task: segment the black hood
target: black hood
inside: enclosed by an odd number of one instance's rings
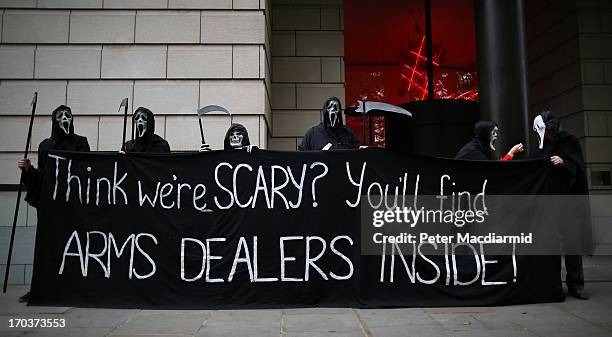
[[[72,114],[71,108],[65,105],[60,105],[53,111],[51,116],[52,122],[52,128],[51,139],[57,140],[67,136],[65,132],[61,129],[59,124],[56,120],[56,116],[60,111],[67,110]],[[74,115],[72,121],[69,127],[69,135],[74,135]]]
[[[231,150],[232,148],[230,144],[230,140],[229,138],[232,132],[237,131],[241,132],[243,136],[243,146],[247,146],[251,145],[250,142],[247,129],[241,124],[237,123],[233,123],[229,128],[226,133],[224,140],[224,149],[227,150]]]
[[[495,122],[489,121],[480,121],[475,124],[474,131],[474,138],[460,149],[454,159],[488,160],[491,160],[494,151],[490,148],[490,141],[491,133],[497,125]]]
[[[546,110],[539,113],[546,127],[545,131],[543,147],[542,149],[538,151],[539,155],[543,157],[549,157],[560,151],[557,148],[558,143],[563,143],[568,139],[575,138],[564,130],[563,129],[560,121],[550,110]],[[578,163],[582,159],[582,153],[580,156],[576,156],[572,154],[572,156],[579,157],[575,159]]]
[[[138,133],[136,129],[136,123],[135,119],[138,112],[144,112],[147,116],[147,129],[142,139],[142,140],[146,142],[150,142],[155,132],[155,120],[154,115],[152,111],[148,109],[143,107],[138,107],[135,111],[132,118],[132,123],[134,130],[134,136],[137,141],[141,138],[137,137]]]
[[[133,138],[137,135],[135,121],[135,117],[138,112],[144,112],[147,116],[147,129],[142,137],[136,138],[125,143],[125,148],[127,152],[163,153],[170,153],[170,148],[168,142],[161,137],[155,134],[155,119],[152,111],[144,107],[140,107],[135,110],[132,120],[133,133],[134,131]]]
[[[541,116],[543,121],[546,126],[545,141],[546,139],[551,140],[556,139],[559,133],[563,131],[561,125],[560,121],[550,110],[546,110],[539,113],[540,117]]]
[[[336,97],[329,97],[324,103],[322,108],[323,122],[325,128],[333,133],[343,128],[342,107],[342,105],[340,99]],[[326,112],[326,108],[328,104],[331,101],[335,101],[337,102],[339,107],[338,118],[338,122],[335,127],[331,127],[331,122]]]
[[[498,125],[494,122],[490,121],[480,121],[475,124],[474,131],[474,139],[478,140],[479,144],[485,149],[490,152],[494,151],[490,148],[490,140],[491,134],[493,130]]]

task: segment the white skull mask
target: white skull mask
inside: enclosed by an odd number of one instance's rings
[[[69,134],[70,132],[70,128],[72,124],[73,120],[73,116],[71,112],[69,110],[63,109],[65,110],[60,110],[56,115],[56,121],[61,130],[65,132],[63,133]]]
[[[244,135],[239,131],[232,131],[229,137],[230,145],[233,148],[238,148],[243,146]]]
[[[148,126],[148,117],[146,113],[142,111],[138,111],[135,116],[134,118],[136,127],[137,136],[138,138],[142,138],[145,134]]]
[[[533,129],[537,134],[538,139],[539,149],[543,148],[544,137],[546,130],[546,126],[540,114],[534,118],[533,125]]]
[[[489,145],[491,149],[491,150],[495,151],[496,150],[495,145],[496,141],[498,138],[498,131],[499,131],[497,126],[494,126],[494,127],[491,132],[490,137]]]
[[[339,115],[340,110],[339,103],[335,100],[330,100],[327,104],[326,109],[326,113],[330,123],[330,127],[335,128],[339,121],[340,116]]]

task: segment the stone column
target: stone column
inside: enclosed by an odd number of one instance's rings
[[[479,113],[480,119],[488,119],[498,122],[501,132],[497,147],[499,151],[506,152],[514,143],[523,142],[528,148],[528,97],[527,66],[524,27],[523,0],[475,0],[475,13],[477,44],[477,54],[480,104]]]

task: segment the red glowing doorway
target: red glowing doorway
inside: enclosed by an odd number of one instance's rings
[[[357,106],[357,100],[381,101],[399,105],[403,103],[427,99],[428,95],[427,59],[425,49],[426,42],[425,25],[425,0],[380,0],[375,2],[364,0],[351,0],[344,3],[346,98],[347,106]],[[475,29],[474,24],[474,0],[431,0],[432,51],[434,99],[449,99],[478,100],[478,94]],[[352,129],[362,143],[384,147],[386,142],[385,131],[386,121],[384,117],[379,116],[366,119],[366,140],[362,139],[362,119],[358,117],[347,117],[347,125]]]

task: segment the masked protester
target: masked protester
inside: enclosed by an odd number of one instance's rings
[[[253,149],[258,147],[254,145],[251,145],[247,129],[241,124],[237,123],[232,123],[232,124],[227,131],[224,140],[224,150],[242,149],[246,149],[250,153]],[[199,152],[204,152],[211,151],[210,147],[206,142],[200,146]]]
[[[246,128],[241,124],[237,123],[233,123],[227,131],[224,140],[224,150],[239,149],[246,148],[249,152],[254,147],[250,143],[249,136]]]
[[[41,142],[38,148],[38,169],[32,166],[29,159],[22,159],[18,161],[18,167],[24,171],[24,181],[27,186],[27,195],[25,200],[33,207],[38,207],[42,179],[46,171],[46,168],[49,162],[47,155],[49,151],[57,150],[72,151],[89,152],[90,148],[86,137],[81,136],[74,133],[73,115],[71,109],[67,106],[61,105],[52,112],[51,121],[52,119],[52,130],[51,137],[46,139]]]
[[[549,109],[538,114],[533,120],[533,129],[536,133],[538,138],[538,149],[534,157],[539,158],[547,158],[559,171],[556,193],[574,195],[588,195],[588,189],[585,166],[582,151],[578,140],[572,135],[562,129],[560,121],[552,114]],[[565,262],[567,274],[566,279],[569,294],[580,299],[588,299],[588,295],[584,293],[584,277],[581,255],[565,255]],[[590,216],[587,211],[586,218],[578,220],[587,222],[587,226],[583,227],[584,231],[590,230]],[[578,204],[572,207],[579,207]]]
[[[152,111],[143,107],[139,107],[135,112],[133,118],[133,123],[135,131],[135,139],[125,143],[125,152],[164,153],[170,153],[170,148],[168,142],[161,137],[155,134],[155,119]]]
[[[29,159],[22,159],[18,161],[18,166],[23,172],[24,183],[27,187],[27,194],[25,200],[33,207],[38,208],[43,180],[45,177],[49,163],[48,152],[56,150],[67,151],[90,152],[90,147],[86,137],[81,136],[74,133],[74,128],[73,115],[71,110],[68,106],[62,105],[53,110],[51,118],[52,126],[51,137],[46,139],[41,142],[38,148],[38,168],[33,167]],[[29,302],[30,294],[29,292],[18,300],[21,302]]]
[[[303,139],[301,145],[297,148],[301,151],[326,150],[333,149],[353,149],[359,147],[359,142],[351,130],[344,126],[342,118],[342,108],[340,100],[335,97],[331,97],[325,101],[323,108],[323,122],[315,126],[308,130]]]
[[[480,121],[475,124],[474,131],[474,138],[460,149],[454,159],[481,160],[492,160],[496,147],[496,143],[499,133],[498,125],[494,122],[490,121]],[[511,150],[499,160],[505,161],[513,159],[515,155],[523,151],[524,149],[523,145],[520,143],[513,146]]]

